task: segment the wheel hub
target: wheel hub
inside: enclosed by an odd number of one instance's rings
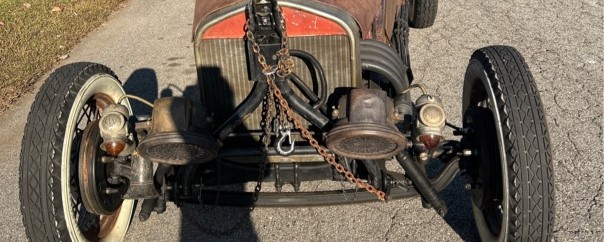
[[[121,197],[125,192],[127,188],[126,184],[122,183],[115,185],[108,182],[109,172],[113,164],[104,164],[101,160],[105,152],[101,150],[102,139],[100,135],[98,120],[90,123],[83,132],[80,148],[78,169],[79,185],[82,201],[87,211],[100,215],[110,215],[117,211],[121,205],[122,201]]]

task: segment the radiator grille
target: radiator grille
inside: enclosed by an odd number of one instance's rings
[[[200,69],[200,84],[203,100],[212,114],[215,122],[218,126],[227,119],[233,112],[238,104],[242,102],[251,90],[253,82],[249,81],[246,61],[245,42],[241,39],[207,39],[200,42],[201,62],[197,64]],[[332,93],[336,87],[347,87],[352,86],[351,67],[351,50],[348,37],[344,35],[327,36],[290,37],[290,48],[303,50],[310,53],[317,58],[324,68],[328,85],[328,93]],[[240,130],[255,131],[260,130],[261,108],[258,108],[244,123]],[[313,85],[310,73],[302,61],[295,58],[295,71],[311,88]]]

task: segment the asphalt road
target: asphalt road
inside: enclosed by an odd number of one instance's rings
[[[426,84],[444,99],[447,112],[453,123],[460,123],[460,104],[463,75],[470,55],[474,49],[491,44],[503,44],[515,46],[524,54],[539,87],[550,130],[554,159],[556,187],[556,224],[554,232],[556,241],[604,241],[603,176],[604,172],[603,151],[603,34],[603,2],[599,0],[503,0],[493,1],[471,0],[441,1],[437,25],[427,30],[412,30],[411,42],[412,64],[418,81]],[[478,240],[468,202],[458,178],[453,185],[442,193],[451,211],[443,221],[433,210],[422,209],[419,199],[346,206],[299,208],[258,208],[250,213],[243,209],[190,206],[178,207],[171,205],[165,215],[154,215],[145,224],[134,220],[127,241],[187,241],[191,240],[232,241],[443,241]],[[125,83],[126,89],[152,99],[163,93],[194,95],[191,88],[196,82],[191,34],[194,1],[132,0],[104,25],[92,33],[73,49],[65,63],[80,61],[91,61],[103,63],[113,68]],[[18,187],[19,148],[25,120],[34,94],[27,94],[10,110],[0,115],[0,161],[0,169],[3,179],[0,185],[0,241],[21,241],[26,239],[19,210]],[[216,229],[227,229],[241,218],[245,219],[240,229],[228,236],[217,236],[203,232],[199,224]]]

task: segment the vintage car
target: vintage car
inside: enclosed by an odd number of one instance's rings
[[[194,102],[185,97],[163,97],[156,100],[146,100],[125,92],[118,78],[108,67],[93,63],[73,63],[58,68],[42,85],[29,114],[22,144],[20,174],[21,211],[28,238],[35,241],[57,241],[122,240],[127,232],[138,200],[138,218],[145,222],[153,212],[165,212],[167,202],[236,206],[310,206],[383,201],[421,196],[423,205],[444,217],[448,208],[439,194],[459,173],[465,177],[467,194],[470,198],[478,232],[484,241],[549,241],[552,236],[554,209],[552,156],[544,112],[536,85],[525,61],[516,49],[506,46],[490,46],[476,50],[470,59],[463,86],[462,124],[450,124],[440,98],[425,85],[414,80],[408,50],[410,28],[428,28],[435,22],[438,0],[196,0],[193,37],[200,98]],[[304,183],[317,180],[351,182],[357,189],[334,188],[316,191],[301,188]],[[131,102],[140,102],[152,107],[152,115],[135,115]],[[255,188],[241,191],[224,188],[234,184],[251,184]],[[440,164],[435,172],[425,171],[430,164]],[[455,137],[445,137],[444,129],[451,129]]]

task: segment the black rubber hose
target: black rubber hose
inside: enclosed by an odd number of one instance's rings
[[[417,190],[421,195],[437,212],[441,217],[445,216],[447,212],[447,208],[445,203],[436,190],[426,175],[421,170],[418,163],[412,158],[408,154],[403,153],[396,156],[397,160],[403,168],[408,178],[412,181],[414,185]]]
[[[316,104],[312,106],[314,109],[317,104],[319,104],[320,99],[304,82],[299,76],[294,73],[291,73],[288,79],[289,80],[312,102]],[[324,104],[317,107],[321,110],[325,112],[326,108],[325,104]]]
[[[406,87],[400,82],[395,80],[400,80],[398,75],[391,70],[380,63],[376,63],[375,61],[368,61],[367,59],[363,59],[361,63],[361,66],[362,70],[371,71],[381,75],[384,77],[391,83],[395,90],[397,94],[399,94],[403,92]]]
[[[329,121],[327,117],[322,114],[317,110],[313,109],[309,104],[305,102],[299,97],[295,94],[293,90],[288,83],[283,80],[279,80],[275,82],[277,86],[281,91],[283,96],[286,100],[291,108],[295,110],[298,113],[304,118],[314,125],[320,128],[324,128]]]
[[[408,67],[404,64],[404,62],[398,54],[396,54],[396,49],[393,48],[379,41],[375,40],[365,40],[361,41],[361,43],[362,49],[367,50],[369,50],[365,47],[374,47],[369,49],[378,49],[379,49],[385,58],[388,58],[388,61],[393,64],[395,68],[403,74],[407,71]]]
[[[217,138],[220,141],[222,141],[228,137],[238,126],[242,124],[245,119],[261,104],[268,90],[268,84],[264,81],[257,81],[254,86],[252,90],[245,100],[240,104],[232,115],[214,132],[213,136]]]
[[[403,70],[396,67],[398,64],[386,56],[392,55],[389,53],[384,53],[384,51],[378,48],[366,45],[361,47],[361,61],[362,69],[364,69],[363,66],[369,65],[373,65],[378,67],[382,71],[374,70],[369,70],[384,75],[393,86],[399,95],[408,85],[408,79],[405,75]]]
[[[149,199],[145,199],[141,205],[141,209],[139,213],[139,220],[142,222],[146,221],[150,216],[151,213],[155,208],[158,203],[158,198],[151,198]],[[165,175],[169,172],[172,166],[165,164],[159,164],[157,168],[155,173],[154,178],[155,187],[159,189],[163,186],[164,180]]]
[[[382,45],[379,45],[374,42],[368,42],[361,45],[361,61],[365,60],[370,61],[377,63],[397,74],[401,78],[396,80],[397,82],[401,82],[401,85],[404,85],[404,82],[407,82],[405,74],[405,71],[407,68],[402,62],[398,56],[393,53],[394,50],[389,47],[386,47]]]
[[[361,66],[363,70],[371,71],[379,74],[386,78],[393,86],[397,95],[395,98],[396,109],[404,115],[412,113],[411,104],[411,98],[409,93],[402,93],[409,85],[409,79],[406,73],[407,67],[402,62],[399,56],[394,53],[391,48],[381,43],[374,41],[364,41],[361,47]]]
[[[299,50],[290,50],[290,55],[301,59],[311,64],[318,77],[320,88],[320,95],[318,95],[319,99],[320,100],[313,105],[314,110],[320,107],[325,105],[327,100],[327,81],[325,75],[324,69],[319,62],[314,56],[307,52]]]

